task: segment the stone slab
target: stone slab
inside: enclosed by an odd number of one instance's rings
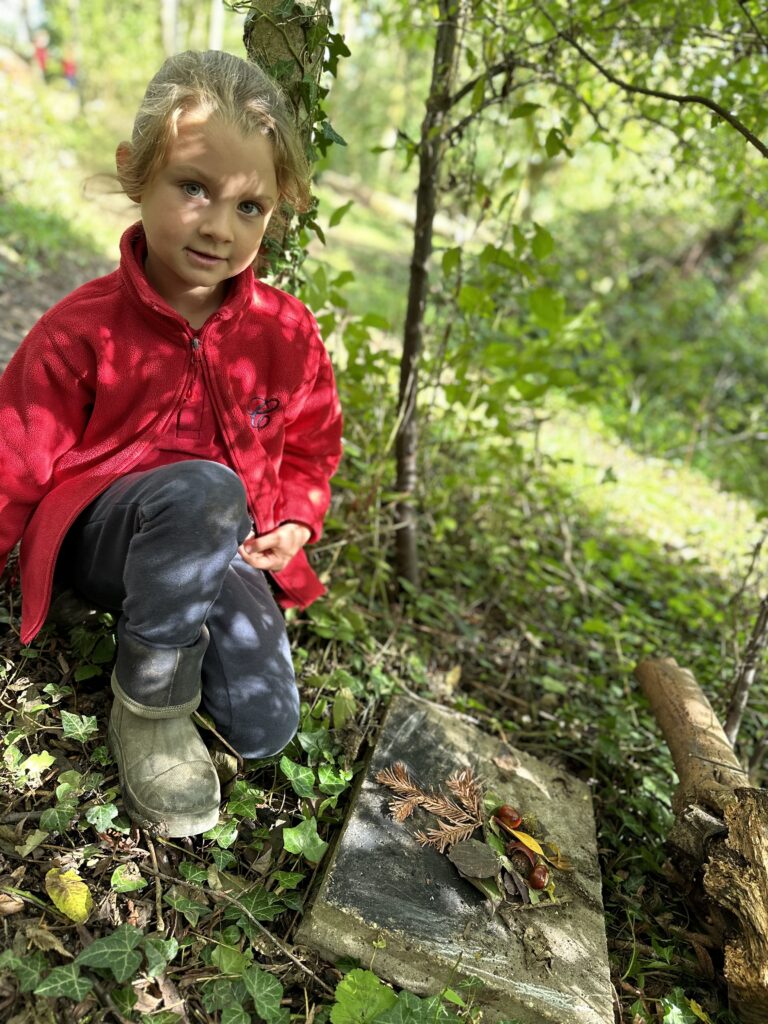
[[[484,982],[477,1001],[484,1010],[483,1021],[517,1020],[524,1024],[614,1024],[592,803],[588,788],[578,780],[478,730],[462,717],[411,698],[399,697],[392,702],[319,889],[299,928],[297,940],[332,962],[349,955],[394,984],[420,995],[431,994],[468,976]],[[511,916],[510,926],[489,913],[487,901],[470,883],[460,877],[446,856],[420,846],[412,836],[415,829],[434,822],[427,816],[397,824],[388,813],[389,791],[374,780],[377,772],[397,761],[405,762],[414,778],[429,789],[444,788],[444,780],[460,768],[470,767],[484,785],[525,814],[535,813],[545,834],[573,861],[574,872],[555,872],[556,892],[565,901],[562,906],[521,908]]]

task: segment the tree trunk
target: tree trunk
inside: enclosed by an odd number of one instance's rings
[[[330,22],[329,0],[315,0],[310,13],[300,13],[286,17],[284,0],[253,0],[244,27],[244,41],[249,59],[273,78],[277,79],[290,100],[298,126],[305,144],[305,149],[309,151],[312,116],[315,104],[309,96],[306,83],[311,81],[317,87],[322,69],[323,46],[312,43],[312,37],[323,36]]]
[[[711,706],[690,671],[680,668],[674,659],[643,660],[634,670],[668,745],[680,780],[672,802],[677,821],[668,838],[683,875],[700,879],[710,912],[724,936],[725,972],[730,1002],[745,1024],[768,1022],[768,792],[749,787],[747,773],[742,769]]]
[[[419,362],[423,344],[424,316],[429,284],[429,261],[432,253],[433,227],[436,212],[441,160],[445,144],[442,131],[450,103],[450,90],[456,63],[460,10],[458,0],[439,0],[440,19],[437,30],[430,89],[420,135],[419,154],[419,176],[416,200],[416,213],[399,387],[398,424],[395,447],[397,472],[396,489],[402,497],[396,508],[396,567],[399,575],[418,587],[420,574],[417,547],[417,514],[413,501],[418,479],[418,450],[417,405]]]

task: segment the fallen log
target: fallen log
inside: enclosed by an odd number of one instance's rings
[[[644,660],[634,670],[670,750],[679,780],[673,799],[676,820],[667,840],[682,862],[683,872],[700,879],[708,906],[723,932],[725,974],[731,1006],[745,1024],[765,1024],[768,1020],[768,792],[750,786],[749,777],[737,759],[721,725],[692,673],[671,658]]]

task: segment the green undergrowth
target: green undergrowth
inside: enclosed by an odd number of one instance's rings
[[[29,648],[18,646],[18,599],[12,569],[5,576],[6,609],[1,655],[5,815],[0,826],[0,883],[5,909],[0,998],[14,1023],[69,1019],[176,1022],[175,1000],[181,999],[190,1020],[219,1022],[329,1020],[336,1024],[478,1018],[478,993],[455,987],[430,1001],[394,991],[375,977],[375,948],[366,963],[325,964],[290,943],[315,879],[340,826],[369,742],[389,697],[402,688],[474,716],[482,728],[587,780],[594,796],[614,982],[626,1022],[727,1021],[717,954],[691,939],[689,894],[666,860],[663,842],[672,820],[670,798],[675,782],[670,759],[631,674],[636,661],[647,654],[672,654],[695,673],[720,708],[751,595],[733,603],[734,584],[701,558],[681,554],[587,505],[556,477],[490,440],[476,442],[472,479],[447,446],[430,451],[430,510],[422,587],[395,602],[386,552],[387,495],[354,428],[318,565],[331,579],[331,596],[289,623],[303,695],[300,733],[280,757],[269,763],[246,763],[226,787],[220,824],[200,839],[168,841],[132,831],[123,815],[115,770],[104,740],[114,633],[110,616],[94,616],[78,627],[48,626]]]

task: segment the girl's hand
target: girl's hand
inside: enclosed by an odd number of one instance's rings
[[[308,527],[299,523],[288,522],[261,536],[248,536],[238,550],[241,556],[248,564],[258,569],[276,572],[284,568],[293,557],[308,542],[311,532]]]

